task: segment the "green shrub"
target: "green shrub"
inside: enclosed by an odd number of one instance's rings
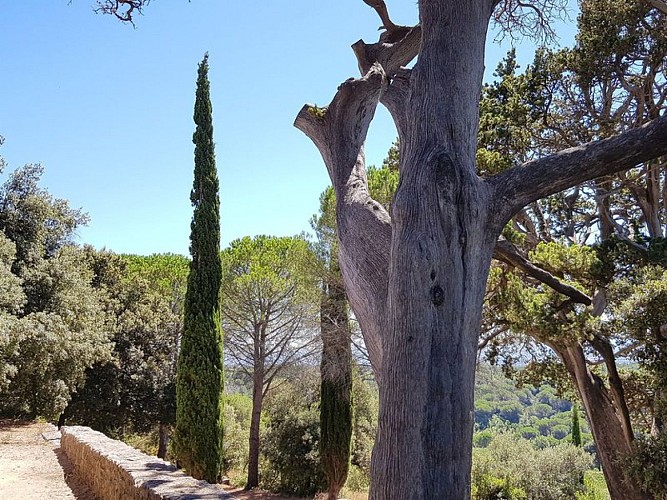
[[[557,439],[563,439],[569,435],[570,429],[567,425],[559,424],[552,427],[551,432],[552,436]]]
[[[263,454],[264,458],[261,481],[263,487],[289,494],[303,496],[312,495],[326,488],[326,480],[320,463],[319,450],[319,412],[317,407],[311,408],[292,408],[290,413],[286,415],[281,419],[274,419],[269,422],[263,440]]]
[[[495,434],[493,431],[487,429],[474,433],[473,439],[473,443],[474,447],[481,448],[486,448],[492,441]]]
[[[583,473],[591,467],[591,456],[583,450],[568,443],[541,449],[535,448],[529,441],[509,432],[502,432],[495,435],[487,448],[474,448],[473,453],[473,496],[477,499],[500,498],[524,498],[528,500],[572,500],[577,492],[584,492]]]
[[[368,478],[370,474],[370,468],[371,454],[374,443],[377,430],[378,409],[379,401],[377,388],[363,378],[358,368],[353,377],[353,399],[354,403],[351,465],[356,467]]]
[[[520,435],[525,439],[530,439],[528,440],[535,439],[539,434],[539,432],[534,428],[530,426],[522,426],[519,430]]]
[[[370,486],[370,480],[368,475],[365,470],[362,469],[355,465],[351,465],[348,474],[347,480],[345,484],[345,488],[350,491],[354,492],[358,492],[368,490]]]
[[[629,472],[639,484],[643,491],[651,493],[656,500],[667,500],[667,435],[663,434],[659,438],[650,437],[646,437],[636,440],[636,452],[625,461]]]
[[[319,370],[303,368],[291,374],[289,379],[280,380],[275,387],[266,397],[264,411],[265,426],[262,435],[261,442],[260,485],[266,489],[298,496],[308,496],[322,490],[327,486],[319,457],[319,446],[320,426],[318,405],[319,401]]]
[[[148,455],[155,456],[158,450],[158,430],[157,425],[153,430],[148,433],[142,434],[135,433],[124,435],[122,440],[129,445]]]
[[[228,475],[246,470],[248,461],[250,415],[252,407],[252,401],[250,397],[239,394],[225,394],[224,412],[225,432],[223,443],[223,469],[225,474]]]
[[[538,435],[535,439],[531,440],[533,447],[537,449],[544,449],[550,447],[556,446],[560,442],[554,438],[550,436],[546,436]]]
[[[508,500],[523,500],[527,499],[527,494],[523,489],[512,484],[512,479],[508,477],[500,478],[487,473],[483,473],[473,485],[473,490],[472,495],[474,500],[495,500],[499,499]]]
[[[598,470],[590,470],[585,472],[584,477],[584,484],[585,492],[576,492],[576,500],[610,500],[610,497],[604,476],[602,472]]]

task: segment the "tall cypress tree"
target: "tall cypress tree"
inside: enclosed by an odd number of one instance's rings
[[[320,455],[328,486],[327,500],[336,500],[346,480],[349,468],[352,427],[352,370],[351,337],[346,298],[336,256],[331,256],[329,272],[325,278],[321,304],[321,328],[322,344],[320,418],[321,429],[320,446]]]
[[[212,109],[209,92],[208,67],[208,53],[199,65],[194,116],[196,128],[193,138],[195,149],[194,181],[191,196],[194,213],[191,224],[190,251],[192,257],[185,301],[184,327],[177,367],[177,412],[174,442],[179,462],[193,477],[213,483],[221,479],[223,452],[223,337],[220,325],[220,306],[221,266],[220,255],[219,186],[215,163],[212,118]]]
[[[581,433],[579,419],[578,407],[575,405],[573,405],[572,410],[572,434],[571,432],[572,438],[572,443],[576,446],[582,446]]]

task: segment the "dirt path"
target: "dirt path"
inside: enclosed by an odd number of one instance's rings
[[[10,421],[0,421],[0,498],[15,500],[68,500],[72,499],[85,500],[95,500],[94,496],[73,476],[71,465],[60,449],[56,429],[52,425],[43,423],[30,423]]]
[[[59,433],[52,424],[0,420],[0,500],[98,500],[73,473],[72,465],[59,447]],[[260,491],[247,492],[240,489],[227,486],[223,489],[239,500],[300,500]]]

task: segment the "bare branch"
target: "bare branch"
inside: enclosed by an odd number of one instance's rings
[[[143,14],[142,10],[144,6],[149,4],[151,0],[97,0],[98,7],[94,11],[98,13],[114,15],[119,20],[134,25],[134,16],[136,13]]]
[[[389,252],[391,234],[390,217],[382,205],[371,198],[368,190],[363,145],[380,96],[387,81],[382,67],[376,63],[363,78],[344,82],[329,106],[323,109],[307,105],[302,108],[295,121],[295,126],[306,134],[317,146],[323,158],[336,193],[336,209],[339,243],[339,263],[346,283],[356,285],[347,287],[350,303],[360,323],[376,375],[381,363],[382,347],[381,336],[385,330],[382,326],[386,319],[386,310]]]
[[[383,26],[386,30],[391,31],[397,28],[397,27],[390,19],[386,5],[383,0],[363,0],[365,3],[373,8],[379,16],[383,24]]]
[[[641,163],[667,154],[667,115],[655,119],[643,126],[629,130],[616,136],[567,149],[541,159],[534,160],[496,175],[488,180],[496,190],[495,210],[507,220],[520,209],[532,202],[589,180],[615,173],[634,167]]]
[[[568,20],[568,0],[496,0],[497,7],[494,13],[493,20],[501,29],[498,39],[502,40],[506,35],[515,40],[524,37],[534,38],[547,42],[555,41],[558,37],[550,24],[553,20]]]

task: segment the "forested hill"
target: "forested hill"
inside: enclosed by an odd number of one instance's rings
[[[486,429],[500,430],[504,428],[516,430],[525,438],[537,441],[536,445],[545,446],[563,440],[567,441],[571,438],[572,416],[572,402],[558,397],[554,388],[547,385],[536,387],[528,385],[518,388],[513,380],[508,379],[501,369],[485,363],[479,363],[477,370],[475,393],[475,444],[483,447],[488,435]],[[584,443],[591,439],[585,419],[581,418],[582,436]]]
[[[497,367],[481,362],[477,368],[475,395],[475,445],[483,447],[490,439],[490,435],[495,431],[510,430],[533,442],[539,448],[571,440],[572,416],[573,402],[559,397],[554,388],[548,385],[537,387],[527,384],[520,388]],[[226,366],[226,386],[228,392],[241,394],[248,396],[252,393],[250,380],[242,371]],[[366,390],[377,400],[377,386],[371,382],[373,376],[368,369],[361,378],[365,380]],[[583,444],[593,440],[582,412],[579,412]],[[360,367],[359,373],[364,372]]]

